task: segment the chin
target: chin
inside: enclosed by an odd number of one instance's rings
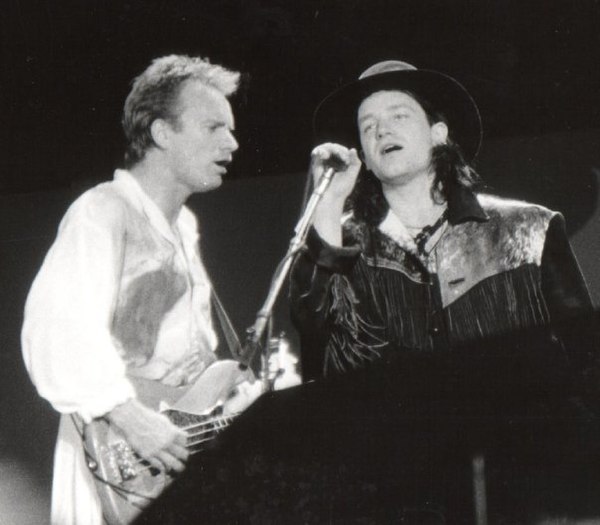
[[[218,177],[220,178],[212,178],[208,180],[203,181],[197,189],[198,192],[207,192],[216,189],[222,185],[222,178]]]
[[[384,173],[379,173],[375,175],[378,180],[384,184],[392,184],[401,180],[404,176],[402,173],[393,173],[388,172]]]

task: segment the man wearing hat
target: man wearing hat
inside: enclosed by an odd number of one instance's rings
[[[543,334],[559,348],[563,343],[550,325],[592,311],[590,296],[567,239],[563,215],[540,206],[473,192],[478,177],[470,165],[479,150],[482,132],[479,110],[463,86],[452,78],[438,72],[418,69],[401,61],[385,61],[368,68],[357,80],[335,91],[320,104],[315,113],[314,126],[318,145],[312,152],[312,174],[316,182],[330,165],[342,165],[319,203],[305,249],[294,265],[291,287],[292,317],[302,339],[302,361],[305,378],[358,368],[370,362],[386,362],[408,352],[435,354],[477,341],[536,327],[546,327]]]

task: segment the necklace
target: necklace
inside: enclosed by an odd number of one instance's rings
[[[440,216],[434,224],[423,227],[419,233],[414,237],[414,241],[419,255],[425,255],[425,246],[432,236],[437,232],[447,219],[448,212],[447,208]]]

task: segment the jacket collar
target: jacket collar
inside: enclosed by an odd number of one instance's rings
[[[469,189],[462,186],[456,186],[450,193],[448,200],[448,210],[447,219],[450,225],[455,225],[470,221],[485,222],[489,220],[489,216],[485,212],[475,194]],[[378,227],[379,230],[396,241],[402,247],[410,251],[415,251],[415,245],[414,241],[406,228],[393,212],[389,209],[385,217]]]
[[[458,224],[472,220],[482,222],[489,220],[489,216],[486,214],[473,191],[460,185],[455,185],[449,193],[448,200],[448,222],[452,225]]]

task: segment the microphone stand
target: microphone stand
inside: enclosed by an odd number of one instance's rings
[[[307,204],[301,217],[295,228],[295,234],[291,241],[287,252],[275,270],[266,299],[258,313],[254,324],[246,330],[246,339],[239,356],[240,367],[246,368],[250,365],[255,355],[261,348],[261,341],[266,329],[270,332],[270,323],[274,305],[291,267],[294,257],[303,247],[317,205],[330,183],[335,173],[335,169],[329,166],[321,177]]]

